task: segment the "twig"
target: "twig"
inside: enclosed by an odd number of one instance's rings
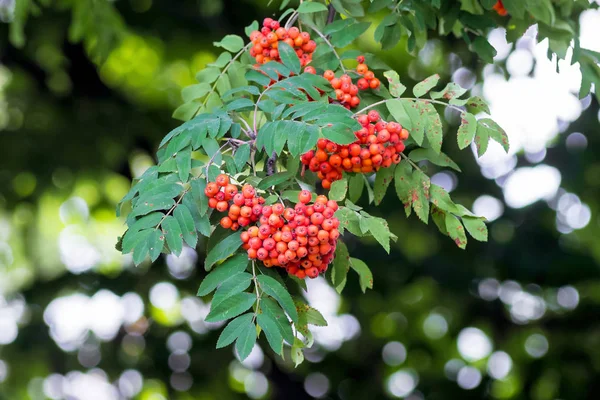
[[[276,152],[273,152],[271,156],[268,158],[266,166],[267,170],[267,176],[269,176],[273,175],[276,171],[276,164],[277,156]]]
[[[402,152],[401,151],[400,156],[406,160],[416,169],[422,173],[424,173],[421,168],[417,165],[407,156]]]
[[[327,19],[326,24],[327,25],[332,23],[336,15],[336,11],[333,5],[333,4],[330,3],[328,6],[328,15]]]

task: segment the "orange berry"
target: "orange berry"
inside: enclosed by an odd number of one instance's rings
[[[312,198],[312,193],[307,190],[303,190],[299,193],[298,197],[299,201],[304,204],[306,204],[310,202]]]
[[[257,250],[252,248],[249,248],[247,251],[248,257],[251,259],[256,259],[257,257]]]
[[[375,77],[373,72],[372,71],[368,71],[364,74],[364,78],[368,81],[372,80]]]
[[[305,74],[306,73],[316,74],[316,69],[312,66],[307,66],[304,70]]]
[[[333,71],[331,70],[326,70],[323,75],[326,80],[330,81],[335,78],[335,75]]]
[[[208,197],[214,197],[219,191],[219,187],[215,182],[211,182],[209,183],[208,183],[205,189],[205,195]]]
[[[218,201],[218,200],[213,197],[214,198],[209,198],[208,204],[210,208],[216,208]]]
[[[218,211],[223,212],[228,210],[229,205],[227,201],[221,201],[217,202],[215,209],[216,208],[217,210]]]
[[[336,89],[340,89],[342,84],[342,82],[340,78],[334,78],[330,80],[332,88]]]
[[[370,80],[369,85],[371,89],[376,89],[380,86],[380,82],[379,79],[375,78]]]
[[[367,64],[361,63],[357,65],[356,70],[358,74],[362,75],[369,71]]]

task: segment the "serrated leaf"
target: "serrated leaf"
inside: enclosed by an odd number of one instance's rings
[[[162,231],[166,238],[167,243],[171,252],[177,256],[180,256],[183,246],[182,230],[177,220],[172,216],[166,216],[161,225]]]
[[[348,180],[348,198],[353,202],[357,202],[360,198],[364,188],[365,183],[363,178],[359,174],[355,174],[350,176]]]
[[[215,307],[211,309],[205,320],[207,322],[217,322],[235,317],[247,310],[256,302],[256,298],[255,294],[243,292],[245,293],[239,293],[224,300]]]
[[[372,289],[373,287],[373,277],[372,273],[366,264],[361,260],[354,258],[350,258],[350,267],[358,273],[361,290],[365,293],[367,288]]]
[[[387,222],[384,219],[373,217],[369,218],[365,218],[366,223],[370,233],[381,245],[386,251],[389,255],[390,249],[390,245],[389,243],[391,235]]]
[[[290,322],[285,314],[283,310],[276,302],[269,298],[264,297],[261,299],[260,306],[263,314],[268,316],[276,323],[279,330],[284,340],[290,344],[294,343],[294,336]]]
[[[400,97],[405,91],[407,87],[400,83],[400,79],[398,73],[392,70],[391,70],[383,73],[383,74],[387,79],[389,83],[389,88],[390,94],[394,97]]]
[[[149,237],[148,242],[149,249],[148,249],[151,260],[153,263],[158,258],[162,251],[164,246],[165,237],[160,229],[155,229]]]
[[[413,209],[421,221],[427,224],[428,223],[429,209],[429,197],[430,181],[429,177],[419,170],[415,170],[413,173],[413,187],[411,192]]]
[[[192,196],[199,205],[198,210],[200,216],[204,216],[208,210],[208,198],[204,192],[206,185],[206,181],[202,179],[193,179],[190,184],[191,188]]]
[[[419,109],[421,112],[421,120],[424,120],[426,136],[431,147],[434,152],[439,154],[441,150],[443,138],[443,132],[441,119],[435,108],[432,104],[424,102],[420,102]]]
[[[461,150],[465,148],[471,144],[474,139],[477,127],[477,121],[473,114],[469,113],[462,113],[461,124],[458,130],[457,135],[457,139],[458,145]]]
[[[213,46],[221,47],[233,53],[240,51],[244,46],[244,40],[240,36],[234,35],[226,35],[221,41],[217,42],[213,42]]]
[[[424,138],[425,127],[427,120],[426,118],[422,118],[420,109],[417,102],[404,99],[395,99],[386,102],[386,105],[391,114],[394,119],[410,132],[410,136],[418,145],[422,145]]]
[[[329,194],[329,200],[339,201],[343,201],[346,196],[347,191],[348,187],[348,182],[346,178],[342,178],[344,179],[332,182]]]
[[[301,3],[297,10],[298,13],[312,13],[324,11],[327,11],[327,6],[324,5],[324,4],[313,1],[306,1],[302,3]]]
[[[471,50],[479,56],[483,60],[488,63],[493,63],[493,58],[496,56],[497,52],[493,46],[489,43],[487,39],[481,36],[477,36],[472,42],[470,46]]]
[[[133,249],[133,260],[135,265],[139,265],[145,259],[148,254],[149,248],[149,241],[148,239],[152,236],[153,230],[147,230],[138,233],[139,237],[139,240]]]
[[[447,214],[445,218],[445,222],[448,236],[453,239],[458,247],[462,249],[466,249],[467,240],[464,228],[461,222],[458,218],[451,214]]]
[[[205,260],[205,270],[210,271],[213,265],[220,260],[226,259],[236,251],[240,247],[242,243],[239,232],[234,232],[220,241],[209,251]]]
[[[432,99],[436,99],[443,98],[447,100],[451,100],[452,99],[457,98],[466,93],[467,89],[465,89],[453,82],[449,82],[446,86],[442,91],[438,92],[431,92],[430,95]]]
[[[195,77],[197,81],[201,83],[208,84],[210,84],[217,80],[221,73],[221,69],[213,67],[208,67],[198,72]]]
[[[220,165],[222,161],[222,157],[219,144],[215,139],[207,138],[202,141],[202,146],[207,154],[213,165]]]
[[[395,170],[395,165],[388,168],[382,168],[376,173],[376,177],[374,185],[374,199],[375,205],[379,205],[382,201],[386,193],[389,186],[393,179]]]
[[[483,219],[479,218],[469,217],[465,216],[461,218],[464,226],[471,236],[476,240],[483,242],[487,242],[488,238],[488,232],[487,227]]]
[[[509,142],[508,137],[506,133],[496,122],[489,118],[483,118],[478,121],[478,126],[477,130],[486,129],[489,137],[501,145],[507,153],[509,150]]]
[[[195,248],[198,240],[196,229],[195,225],[194,220],[190,211],[184,204],[180,204],[174,209],[173,215],[177,221],[181,229],[182,234],[185,241],[191,248]]]
[[[230,297],[237,294],[245,291],[250,285],[252,281],[252,275],[246,272],[240,272],[235,274],[234,274],[227,277],[221,282],[211,301],[211,307],[217,307],[221,302]]]
[[[182,182],[187,182],[190,174],[191,168],[191,148],[188,147],[184,149],[177,152],[176,158],[176,162],[179,176]]]
[[[233,157],[236,167],[240,172],[242,169],[250,159],[250,146],[247,144],[242,144],[236,151]]]
[[[327,139],[337,144],[343,145],[347,145],[352,143],[356,141],[356,137],[353,130],[350,126],[344,124],[338,123],[331,126],[325,127],[322,130],[322,136]]]
[[[129,228],[129,232],[138,232],[141,230],[149,228],[153,228],[157,226],[164,216],[164,214],[159,212],[154,212],[156,213],[149,214],[135,221]]]
[[[453,202],[448,193],[445,189],[435,184],[431,184],[430,191],[430,200],[433,205],[441,210],[451,213],[455,214],[459,214],[459,211],[455,203]]]
[[[206,82],[201,83],[192,85],[183,88],[181,93],[183,101],[186,103],[190,102],[196,99],[200,99],[210,92],[211,88],[210,84]]]
[[[416,84],[413,89],[413,93],[416,97],[420,97],[426,94],[430,90],[438,84],[440,77],[438,74],[435,74]]]
[[[283,41],[280,41],[278,47],[279,55],[282,63],[293,72],[296,74],[300,74],[301,66],[300,61],[294,49],[288,44]]]
[[[300,339],[296,338],[295,337],[291,350],[291,358],[294,363],[295,367],[296,367],[301,364],[304,360],[304,356],[302,350],[303,346],[304,348],[304,344]]]
[[[265,333],[265,335],[270,346],[276,354],[281,355],[283,348],[283,338],[278,326],[277,322],[273,319],[267,314],[263,313],[257,315],[257,320],[258,324]]]
[[[410,216],[412,208],[412,168],[408,162],[401,162],[396,168],[394,177],[395,181],[395,186],[397,195],[400,200],[403,204],[407,217]]]
[[[284,172],[276,173],[270,176],[269,176],[262,180],[260,182],[257,186],[258,189],[264,190],[282,183],[288,181],[294,177],[290,172],[286,171]]]
[[[251,323],[243,329],[240,333],[239,337],[236,341],[235,347],[238,355],[241,361],[245,360],[251,352],[256,342],[257,338],[257,334],[255,324]]]
[[[470,98],[469,97],[467,104],[466,104],[468,111],[474,114],[477,114],[481,112],[486,112],[484,113],[490,114],[489,106],[487,104],[483,99],[478,96],[474,96]]]
[[[525,2],[521,0],[503,0],[503,5],[507,11],[510,15],[515,17],[521,19],[524,17],[526,2]]]
[[[437,154],[430,148],[419,148],[410,152],[409,158],[416,162],[426,160],[436,165],[444,167],[446,166],[451,168],[459,172],[461,172],[459,167],[449,156],[442,152]]]
[[[232,59],[232,55],[228,52],[222,52],[217,58],[214,62],[207,64],[207,66],[211,67],[224,68]]]
[[[293,302],[291,296],[284,286],[275,279],[265,275],[260,275],[257,279],[260,287],[264,292],[274,298],[283,308],[287,313],[292,320],[292,321],[296,322],[298,318],[298,315]]]
[[[223,330],[220,335],[216,345],[217,349],[227,346],[235,341],[241,334],[244,330],[248,330],[254,327],[252,324],[253,313],[248,313],[237,317],[230,322]]]
[[[331,276],[332,283],[337,292],[341,293],[344,287],[345,287],[347,274],[350,267],[349,263],[350,257],[346,246],[343,242],[339,241],[337,245],[335,253],[335,257],[333,261],[333,266]]]
[[[350,25],[343,29],[332,34],[330,42],[336,47],[340,48],[345,47],[355,41],[359,37],[368,29],[371,24],[370,22],[358,22]]]
[[[237,254],[227,260],[217,267],[205,277],[200,286],[197,295],[200,296],[204,296],[216,289],[219,284],[220,284],[229,276],[235,275],[244,271],[247,267],[249,261],[246,254]]]

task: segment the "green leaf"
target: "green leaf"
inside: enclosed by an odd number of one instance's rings
[[[240,36],[234,35],[227,35],[219,42],[213,42],[213,46],[221,47],[233,53],[240,51],[244,46],[244,40]]]
[[[365,219],[368,229],[371,234],[381,245],[386,251],[389,255],[390,249],[390,243],[389,243],[391,235],[387,222],[381,218],[372,217]]]
[[[156,261],[161,253],[164,246],[165,237],[160,229],[155,229],[149,237],[148,239],[149,253],[152,262]]]
[[[301,364],[304,360],[304,356],[302,350],[303,346],[304,348],[304,344],[300,339],[296,338],[295,337],[291,350],[291,358],[294,363],[295,367],[296,367]]]
[[[327,6],[324,5],[324,4],[313,1],[306,1],[302,3],[301,3],[297,10],[298,13],[312,13],[316,12],[327,11]]]
[[[452,200],[449,195],[444,188],[434,184],[431,184],[430,191],[430,198],[433,205],[441,210],[451,213],[455,214],[459,214],[460,212],[456,205]]]
[[[220,335],[215,348],[222,348],[234,342],[245,330],[249,330],[254,328],[252,321],[253,317],[253,313],[249,313],[239,316],[234,319],[225,327]]]
[[[346,246],[343,242],[339,241],[338,242],[335,253],[335,257],[333,261],[333,266],[331,276],[332,283],[337,292],[341,293],[346,283],[346,278],[348,271],[350,267],[349,263],[350,259],[348,251]]]
[[[242,254],[237,254],[231,257],[224,262],[207,275],[199,287],[197,295],[200,296],[204,296],[216,289],[218,285],[222,283],[227,277],[241,273],[246,269],[249,262],[246,253]]]
[[[263,313],[257,315],[257,320],[258,324],[262,329],[265,333],[268,342],[270,346],[276,354],[281,355],[283,348],[283,338],[278,325],[276,321],[268,314]]]
[[[312,337],[312,335],[308,328],[308,324],[319,326],[327,326],[327,323],[321,313],[317,310],[311,307],[307,304],[299,300],[295,302],[296,307],[299,316],[298,321],[295,325],[297,330],[301,333],[306,337]]]
[[[510,15],[515,17],[521,19],[524,17],[525,13],[525,8],[526,4],[527,3],[522,0],[503,0],[503,5]]]
[[[252,275],[246,272],[241,272],[234,274],[227,277],[221,282],[211,301],[211,307],[217,307],[221,302],[230,297],[246,290],[250,285],[252,281]]]
[[[497,52],[493,46],[489,43],[487,39],[481,36],[477,36],[472,42],[470,46],[471,50],[479,56],[480,58],[488,63],[493,63],[493,58],[496,56]]]
[[[198,81],[204,84],[210,84],[217,80],[217,79],[221,74],[221,70],[218,68],[212,67],[208,67],[198,72],[195,77],[197,81]],[[210,87],[209,90],[210,92]]]
[[[337,144],[343,145],[347,145],[352,143],[356,141],[356,137],[351,127],[347,125],[338,123],[332,126],[326,127],[322,129],[322,133],[323,137]]]
[[[379,205],[382,201],[387,191],[387,189],[392,181],[394,176],[395,166],[392,166],[388,168],[382,168],[376,173],[376,177],[374,185],[374,199],[375,205]]]
[[[245,293],[239,293],[226,299],[221,302],[209,312],[205,319],[206,322],[217,322],[235,317],[247,310],[256,302],[256,298],[255,294],[243,292]]]
[[[147,230],[139,233],[139,240],[133,249],[133,260],[135,265],[139,265],[145,259],[148,254],[149,248],[149,240],[153,233],[153,230]]]
[[[421,221],[427,224],[429,212],[429,197],[430,181],[429,177],[419,170],[415,170],[413,173],[413,180],[412,201],[413,209]]]
[[[332,0],[331,3],[334,7],[340,14],[347,15],[353,17],[364,17],[364,11],[360,0]]]
[[[484,12],[481,6],[478,1],[479,0],[461,0],[461,10],[466,11],[472,14],[475,14],[480,15]]]
[[[278,49],[281,60],[283,64],[296,74],[299,74],[301,70],[301,66],[300,61],[294,49],[288,44],[280,40],[277,50]]]
[[[391,70],[383,73],[383,74],[388,80],[389,84],[389,88],[390,94],[394,97],[399,97],[405,92],[406,88],[400,81],[398,73],[392,70]]]
[[[211,88],[210,84],[206,82],[201,83],[192,85],[183,88],[181,93],[184,102],[187,103],[192,101],[196,99],[200,99],[210,92]]]
[[[453,239],[458,247],[462,249],[466,249],[467,240],[464,228],[461,222],[458,218],[451,214],[447,214],[445,218],[445,222],[448,236]]]
[[[488,238],[488,232],[487,227],[483,219],[479,218],[465,216],[461,218],[466,229],[469,233],[475,240],[483,242],[487,242]]]
[[[199,205],[199,208],[198,208],[200,216],[204,216],[208,209],[208,198],[204,192],[206,185],[206,181],[202,179],[195,179],[190,182],[191,188],[192,196],[196,201]]]
[[[250,159],[250,146],[247,144],[242,144],[236,151],[233,157],[236,168],[241,171],[242,169]]]
[[[443,98],[447,100],[450,100],[454,98],[457,98],[466,93],[467,89],[465,89],[453,82],[450,82],[442,91],[438,92],[431,92],[430,95],[432,99],[436,99]]]
[[[550,0],[535,0],[529,1],[526,5],[527,9],[535,19],[540,21],[550,26],[554,25],[555,21],[555,14],[553,6]]]
[[[181,227],[177,221],[173,216],[167,216],[163,221],[161,225],[162,231],[166,238],[167,243],[171,252],[177,256],[181,254],[183,243]]]
[[[205,270],[210,271],[213,265],[220,260],[226,259],[236,251],[240,247],[242,243],[239,232],[234,232],[218,242],[208,253],[205,260]]]
[[[360,174],[354,174],[349,177],[348,182],[348,198],[353,202],[357,202],[362,194],[364,188],[365,182]]]
[[[483,130],[487,130],[487,136],[495,141],[501,145],[507,153],[509,150],[509,142],[508,137],[506,133],[496,122],[489,118],[483,118],[478,121],[477,131]]]
[[[176,162],[179,176],[182,182],[187,182],[190,174],[191,168],[191,149],[192,148],[188,147],[176,153]]]
[[[477,124],[477,127],[474,141],[477,149],[478,156],[481,157],[487,150],[489,142],[489,130],[484,126],[480,124]]]
[[[276,173],[270,176],[269,176],[262,180],[260,182],[257,186],[258,189],[264,190],[277,185],[281,183],[286,182],[293,178],[293,176],[290,172],[286,171],[284,172]]]
[[[266,296],[261,299],[260,306],[263,314],[267,315],[269,317],[276,323],[279,330],[283,338],[287,342],[291,345],[294,341],[294,336],[291,325],[287,317],[284,312],[281,308],[276,302]]]
[[[195,248],[198,240],[197,234],[195,226],[194,220],[190,211],[185,205],[179,204],[174,210],[173,214],[178,223],[181,228],[182,234],[185,241],[191,248]]]
[[[436,153],[440,153],[443,140],[443,131],[440,117],[433,105],[429,103],[422,102],[418,105],[421,112],[421,118],[425,123],[425,133],[432,150]]]
[[[466,104],[468,112],[475,114],[482,112],[489,114],[490,114],[489,106],[487,104],[483,99],[478,96],[474,96],[470,98],[469,97],[467,104]]]
[[[245,35],[249,37],[252,32],[260,29],[259,23],[255,20],[249,25],[244,28]]]
[[[407,217],[410,216],[412,208],[412,168],[408,162],[401,162],[396,168],[394,178],[397,195],[401,202],[403,203]]]
[[[149,228],[153,228],[157,226],[164,216],[164,214],[159,212],[154,212],[156,213],[149,214],[135,221],[129,228],[129,232],[137,232],[141,230]]]
[[[251,352],[256,342],[257,338],[257,334],[255,325],[252,322],[241,331],[239,336],[236,342],[235,346],[238,356],[241,361],[245,360]]]
[[[228,52],[222,52],[217,58],[214,62],[207,64],[207,66],[211,67],[224,68],[232,59],[232,55]]]
[[[346,196],[347,191],[348,187],[348,182],[346,178],[340,179],[342,180],[335,181],[331,184],[331,188],[329,194],[329,199],[336,201],[343,201]]]
[[[372,273],[366,264],[361,260],[354,258],[350,258],[350,267],[358,273],[361,290],[365,293],[367,288],[372,289],[373,287],[373,277]]]
[[[426,160],[436,165],[444,167],[449,167],[459,172],[461,172],[459,167],[449,156],[442,152],[437,154],[430,148],[418,148],[410,152],[409,158],[416,162]]]
[[[369,181],[368,180],[366,175],[365,174],[361,174],[362,177],[365,182],[365,186],[367,190],[369,204],[373,202],[374,200],[374,194]]]
[[[293,302],[291,296],[287,290],[275,279],[265,275],[260,275],[257,279],[260,287],[265,293],[271,296],[276,300],[277,300],[293,321],[296,322],[298,318],[298,315]]]
[[[440,77],[437,73],[416,84],[413,89],[413,93],[416,97],[420,97],[427,93],[427,92],[438,84]]]
[[[330,42],[336,47],[342,48],[347,46],[355,41],[359,37],[368,29],[371,24],[370,22],[362,22],[358,23],[355,23],[340,31],[336,32],[332,34]]]
[[[477,121],[472,113],[462,113],[461,124],[458,130],[457,135],[457,139],[458,145],[461,150],[465,148],[471,144],[475,136],[476,131],[477,127]]]
[[[410,136],[418,145],[422,145],[424,137],[426,118],[422,118],[421,113],[422,112],[417,102],[404,99],[395,99],[386,102],[386,105],[391,114],[394,119],[410,132]]]

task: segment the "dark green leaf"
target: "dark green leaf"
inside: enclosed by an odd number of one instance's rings
[[[359,37],[368,29],[371,24],[370,22],[361,22],[359,23],[355,23],[340,31],[336,32],[331,35],[331,43],[336,47],[345,47],[355,41]]]
[[[451,168],[459,172],[461,172],[459,167],[449,156],[442,152],[438,154],[429,148],[419,148],[410,152],[409,158],[416,162],[426,160],[436,165],[444,167],[446,166]]]
[[[372,289],[373,287],[373,277],[372,273],[366,264],[361,260],[354,258],[350,258],[350,267],[358,273],[361,290],[365,293],[367,288]]]
[[[215,348],[222,348],[232,343],[246,330],[253,329],[254,327],[252,323],[253,313],[249,313],[239,316],[234,319],[225,327],[220,335]]]
[[[311,13],[323,11],[327,11],[327,6],[324,5],[324,4],[312,1],[311,2],[307,1],[306,1],[302,3],[301,3],[297,10],[298,13]]]
[[[216,289],[219,284],[220,284],[229,276],[235,275],[244,271],[248,264],[248,259],[246,253],[235,255],[224,262],[207,275],[199,287],[197,295],[200,296],[204,296]]]
[[[235,346],[238,356],[241,361],[245,360],[251,352],[256,342],[257,338],[257,334],[255,325],[252,322],[241,331],[239,336],[236,342]]]
[[[301,69],[300,61],[294,49],[288,44],[280,40],[278,47],[279,54],[282,62],[287,67],[296,74],[299,74]]]
[[[387,191],[388,187],[392,181],[394,176],[395,166],[392,166],[388,168],[382,168],[376,173],[376,177],[374,185],[374,199],[375,205],[379,205],[382,201]]]
[[[346,278],[348,271],[350,267],[349,263],[350,259],[348,251],[346,246],[343,242],[339,241],[338,242],[335,253],[335,257],[333,261],[333,267],[331,275],[332,284],[338,293],[341,293],[344,287],[346,282]]]
[[[493,58],[496,56],[497,52],[493,46],[489,43],[487,39],[481,36],[477,36],[473,41],[470,46],[472,51],[477,54],[480,58],[488,63],[493,63]]]
[[[152,233],[148,238],[149,254],[152,262],[156,261],[163,249],[164,245],[165,237],[162,232],[162,231],[158,229],[154,229]]]
[[[283,348],[283,338],[278,325],[276,321],[268,314],[263,313],[257,315],[257,323],[262,329],[265,333],[268,342],[270,346],[276,354],[281,355]]]
[[[412,197],[412,168],[408,162],[401,162],[396,168],[394,177],[395,181],[395,186],[398,197],[403,204],[407,216],[411,215]]]
[[[357,202],[360,198],[362,194],[365,184],[364,180],[360,174],[355,174],[350,176],[348,180],[348,198],[353,202]]]
[[[190,211],[184,204],[180,204],[174,209],[173,215],[181,228],[181,232],[184,240],[190,247],[195,248],[198,240],[196,229],[195,225],[194,220]]]
[[[390,243],[389,243],[391,235],[387,222],[381,218],[372,217],[370,218],[365,218],[368,229],[371,234],[381,245],[386,251],[389,255],[390,249]]]
[[[257,279],[260,287],[265,293],[271,296],[276,300],[277,300],[293,321],[296,322],[298,318],[298,315],[296,310],[292,299],[288,291],[276,280],[268,276],[264,275],[260,275]]]
[[[149,248],[149,239],[152,235],[154,230],[148,230],[138,233],[140,238],[139,240],[133,249],[133,260],[135,265],[139,265],[145,259],[148,254]]]
[[[228,257],[232,254],[240,247],[242,243],[239,232],[233,232],[233,233],[219,241],[208,253],[206,258],[204,267],[206,271],[210,271],[213,265],[220,260],[226,259]]]
[[[187,182],[191,169],[191,148],[188,147],[184,149],[177,152],[176,159],[177,167],[179,176],[182,182]]]
[[[252,293],[247,293],[239,293],[224,300],[215,307],[211,309],[205,320],[207,322],[217,322],[235,317],[247,310],[256,302],[256,296]]]
[[[230,297],[246,290],[250,285],[252,281],[252,275],[246,272],[241,272],[234,274],[227,277],[221,282],[211,301],[211,307],[217,307],[221,302]]]
[[[262,180],[260,182],[257,186],[260,189],[264,190],[277,185],[281,183],[286,182],[293,178],[293,175],[287,171],[284,172],[276,173],[270,176],[269,176]]]
[[[161,225],[162,231],[166,238],[167,243],[171,252],[177,256],[181,254],[183,243],[181,227],[177,221],[173,216],[166,216]]]
[[[267,315],[269,317],[276,323],[279,330],[283,338],[287,342],[291,345],[294,341],[294,336],[291,325],[287,317],[284,312],[281,308],[276,302],[269,298],[265,297],[261,298],[260,306],[263,314]]]

